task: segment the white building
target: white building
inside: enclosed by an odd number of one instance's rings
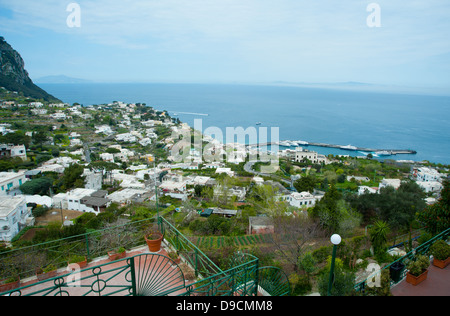
[[[114,134],[114,132],[109,125],[104,125],[100,126],[97,126],[95,127],[96,129],[95,133],[98,134],[102,133],[106,135],[110,135]]]
[[[394,188],[394,189],[398,189],[399,188],[401,184],[401,180],[399,179],[383,179],[379,185],[380,190],[382,188],[384,188],[390,186]]]
[[[359,186],[358,189],[358,195],[368,194],[372,194],[379,193],[379,187],[373,187],[363,186]]]
[[[230,169],[232,168],[216,168],[216,172],[214,173],[219,174],[225,173],[229,176],[234,178],[235,172]]]
[[[65,120],[67,117],[65,113],[61,112],[55,112],[57,113],[50,114],[50,118],[58,120]]]
[[[304,192],[298,193],[299,192],[294,192],[289,195],[282,196],[280,200],[288,202],[291,206],[299,208],[309,208],[315,206],[316,202],[323,196],[316,196],[308,192]]]
[[[103,209],[109,205],[110,201],[105,195],[98,196],[95,194],[102,191],[87,189],[78,188],[73,190],[66,193],[62,193],[58,194],[53,197],[53,207],[58,208],[83,212],[89,212],[99,214]]]
[[[14,196],[16,197],[0,198],[0,240],[5,241],[11,241],[20,231],[23,228],[29,224],[33,225],[33,219],[30,211],[26,205],[26,201],[24,196]]]
[[[306,159],[310,161],[312,162],[310,163],[325,163],[327,162],[327,158],[323,155],[321,155],[316,152],[307,150],[300,147],[299,146],[296,150],[295,155],[295,159],[294,157],[295,162],[301,162],[305,160]]]
[[[24,145],[0,144],[0,157],[4,157],[9,158],[9,157],[13,158],[18,157],[22,159],[22,160],[26,160],[27,158],[26,149]]]
[[[6,196],[9,195],[13,196],[14,195],[21,194],[19,187],[23,184],[28,180],[25,175],[25,171],[21,171],[19,172],[0,172],[0,197]]]
[[[440,182],[441,180],[442,175],[435,169],[426,167],[422,167],[417,169],[416,176],[416,180],[421,182],[425,182],[436,181]]]
[[[434,193],[439,192],[442,190],[443,186],[440,182],[436,181],[417,181],[416,183],[421,187],[424,192],[429,193]]]

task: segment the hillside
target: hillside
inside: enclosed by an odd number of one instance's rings
[[[19,53],[12,48],[4,39],[3,37],[0,37],[0,86],[5,88],[10,91],[22,92],[25,96],[37,99],[42,99],[51,102],[61,102],[59,100],[34,84],[30,78],[27,71],[25,69],[25,65],[23,60]]]

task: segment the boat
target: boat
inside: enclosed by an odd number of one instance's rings
[[[357,149],[357,147],[350,145],[346,145],[348,146],[341,146],[340,149],[347,150],[356,151]]]
[[[308,142],[299,140],[300,141],[296,141],[297,145],[302,146],[307,146],[310,144]]]
[[[262,123],[261,122],[257,122],[256,125],[261,125]]]
[[[279,145],[286,147],[291,147],[291,143],[288,141],[282,141],[278,143],[280,144]]]
[[[377,151],[376,154],[382,156],[387,156],[392,155],[392,152],[386,151]]]

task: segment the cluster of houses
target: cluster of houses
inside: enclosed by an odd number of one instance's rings
[[[155,201],[157,197],[166,196],[184,201],[195,195],[195,186],[210,187],[215,198],[232,197],[238,202],[245,201],[250,187],[238,186],[221,187],[214,177],[202,175],[201,173],[187,171],[208,170],[207,174],[225,174],[230,177],[235,177],[235,172],[223,162],[203,162],[203,155],[227,155],[227,163],[238,164],[244,162],[248,153],[248,147],[238,144],[222,145],[212,138],[205,136],[202,141],[210,144],[204,148],[204,154],[192,147],[181,162],[175,157],[169,156],[166,162],[154,165],[152,155],[139,153],[133,150],[136,145],[146,146],[160,141],[168,151],[176,144],[176,134],[191,133],[191,128],[185,123],[176,125],[162,113],[161,120],[140,120],[141,115],[135,113],[136,105],[118,102],[104,106],[108,108],[114,106],[122,116],[118,128],[128,128],[127,133],[116,133],[116,129],[108,125],[96,125],[94,133],[103,136],[112,143],[98,157],[105,162],[118,162],[129,163],[144,158],[148,163],[138,165],[130,163],[126,169],[106,170],[102,169],[94,170],[87,167],[83,141],[80,134],[73,132],[69,134],[70,145],[78,148],[67,156],[50,159],[32,170],[13,172],[0,172],[0,241],[9,241],[24,227],[34,223],[30,208],[26,205],[32,203],[53,208],[98,214],[102,212],[112,203],[126,205],[136,202]],[[84,187],[53,195],[37,196],[23,195],[19,187],[31,179],[47,172],[62,174],[67,167],[74,163],[84,165]],[[278,200],[300,210],[314,207],[323,196],[323,192],[291,192],[277,182],[267,181],[256,175],[250,185],[272,185],[278,188]],[[413,176],[419,185],[427,192],[439,192],[442,187],[441,175],[436,170],[428,168],[418,168],[413,170]],[[297,162],[330,163],[325,156],[299,147],[295,150],[286,149],[276,154]],[[81,108],[77,105],[72,107],[65,104],[57,104],[52,107],[65,108],[49,115],[51,119],[64,120],[72,116],[80,116],[93,117],[85,111],[92,111],[92,107]],[[19,157],[26,160],[27,156],[25,146],[2,144],[0,148],[0,157]],[[266,218],[256,217],[250,220],[249,232],[271,231]],[[359,194],[367,192],[375,193],[385,186],[399,187],[401,182],[397,179],[384,179],[377,188],[359,187]],[[201,217],[216,214],[224,216],[236,216],[238,211],[213,208],[201,211]],[[162,125],[170,128],[172,135],[161,140],[155,132],[155,127]],[[114,185],[116,189],[112,194],[103,189],[105,185]],[[32,106],[35,111],[47,110],[37,103]],[[138,119],[140,125],[132,125],[132,119]],[[368,180],[354,177],[356,180],[364,182]],[[3,132],[8,132],[6,125]]]
[[[413,167],[411,171],[411,179],[415,181],[420,188],[426,193],[430,194],[434,194],[438,197],[443,187],[443,182],[447,176],[441,173],[437,170],[433,168],[427,167]],[[374,194],[379,193],[381,189],[389,186],[395,189],[399,188],[403,180],[397,179],[384,179],[380,182],[378,187],[358,186],[358,195],[369,193]],[[363,182],[367,182],[370,180],[366,177],[358,177],[348,176],[348,178],[352,178],[357,181]],[[428,204],[433,204],[437,199],[433,197],[428,197],[426,200]]]

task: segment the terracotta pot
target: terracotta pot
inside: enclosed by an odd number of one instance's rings
[[[417,277],[413,275],[408,272],[406,276],[406,282],[411,284],[415,286],[427,279],[428,270],[425,270],[425,272],[418,276]]]
[[[445,260],[441,260],[434,258],[433,259],[433,265],[442,269],[445,269],[450,263],[450,257]]]
[[[19,287],[20,287],[20,277],[17,281],[9,282],[11,283],[0,284],[0,293],[10,291],[15,289]],[[4,281],[4,280],[0,282],[1,283],[5,282]]]
[[[148,246],[150,252],[159,252],[161,248],[161,243],[163,239],[163,234],[159,233],[153,233],[145,236],[145,239]]]
[[[125,257],[126,255],[126,251],[122,252],[123,253],[118,253],[114,251],[110,251],[109,253],[108,251],[108,256],[111,261],[113,261],[121,259]]]
[[[43,281],[57,276],[57,270],[50,271],[45,273],[41,270],[43,269],[37,269],[36,271],[36,275],[39,281]]]
[[[68,266],[71,267],[71,265],[75,265],[75,264],[80,268],[78,269],[82,269],[86,267],[87,265],[87,259],[85,256],[85,260],[80,262],[68,262]],[[71,269],[72,271],[75,270],[75,267],[72,267]]]

